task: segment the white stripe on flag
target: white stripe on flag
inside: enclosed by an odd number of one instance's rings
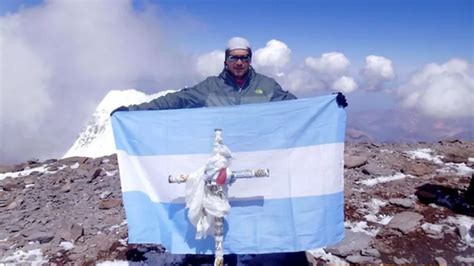
[[[238,170],[265,168],[270,169],[270,177],[266,178],[242,179],[233,184],[229,190],[229,197],[233,200],[249,197],[262,196],[266,199],[273,199],[325,195],[343,191],[343,142],[288,149],[233,153],[234,158],[231,169]],[[168,175],[188,174],[203,166],[212,154],[192,155],[140,156],[131,156],[120,150],[118,152],[121,176],[125,176],[129,178],[120,178],[123,192],[139,191],[148,195],[153,202],[173,202],[182,201],[185,194],[185,185],[168,184]]]

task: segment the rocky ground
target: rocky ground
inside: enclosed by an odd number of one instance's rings
[[[381,263],[474,264],[474,229],[473,206],[467,191],[474,170],[474,143],[453,140],[434,143],[399,144],[377,144],[373,143],[347,144],[345,154],[345,193],[346,239],[336,246],[306,252],[311,263]],[[74,157],[60,160],[32,161],[17,165],[0,167],[0,264],[79,264],[84,265],[116,260],[134,262],[138,264],[172,264],[180,261],[179,256],[168,255],[160,245],[127,245],[127,225],[121,200],[120,183],[116,155],[98,158]]]

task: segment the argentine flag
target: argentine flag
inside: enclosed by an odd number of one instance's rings
[[[196,230],[188,220],[185,205],[185,184],[168,184],[168,175],[189,174],[204,166],[212,153],[215,128],[222,129],[224,142],[233,153],[231,170],[239,170],[269,168],[271,177],[239,179],[229,187],[230,214],[225,218],[224,231],[224,253],[249,254],[302,251],[331,245],[343,239],[344,235],[343,155],[346,118],[345,110],[337,106],[335,94],[327,96],[269,103],[207,108],[151,111],[119,112],[111,117],[117,150],[124,205],[128,222],[129,243],[154,243],[163,245],[171,254],[212,254],[214,250],[214,240],[211,236],[203,240],[195,240]]]

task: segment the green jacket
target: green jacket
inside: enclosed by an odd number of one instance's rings
[[[296,99],[294,95],[282,89],[280,85],[273,79],[257,73],[251,68],[248,74],[249,76],[242,88],[237,85],[230,73],[225,70],[218,76],[209,77],[200,83],[190,88],[185,88],[181,90],[155,99],[149,102],[136,105],[132,105],[127,108],[130,110],[156,110],[171,109],[192,108],[222,106],[269,102]]]

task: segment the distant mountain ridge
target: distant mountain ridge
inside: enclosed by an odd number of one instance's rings
[[[373,142],[395,142],[399,143],[432,142],[449,139],[458,139],[468,141],[474,141],[474,124],[471,119],[467,118],[457,119],[435,119],[410,110],[400,109],[388,109],[384,110],[377,110],[363,111],[351,113],[349,109],[346,140],[350,142],[358,142],[362,141]]]

